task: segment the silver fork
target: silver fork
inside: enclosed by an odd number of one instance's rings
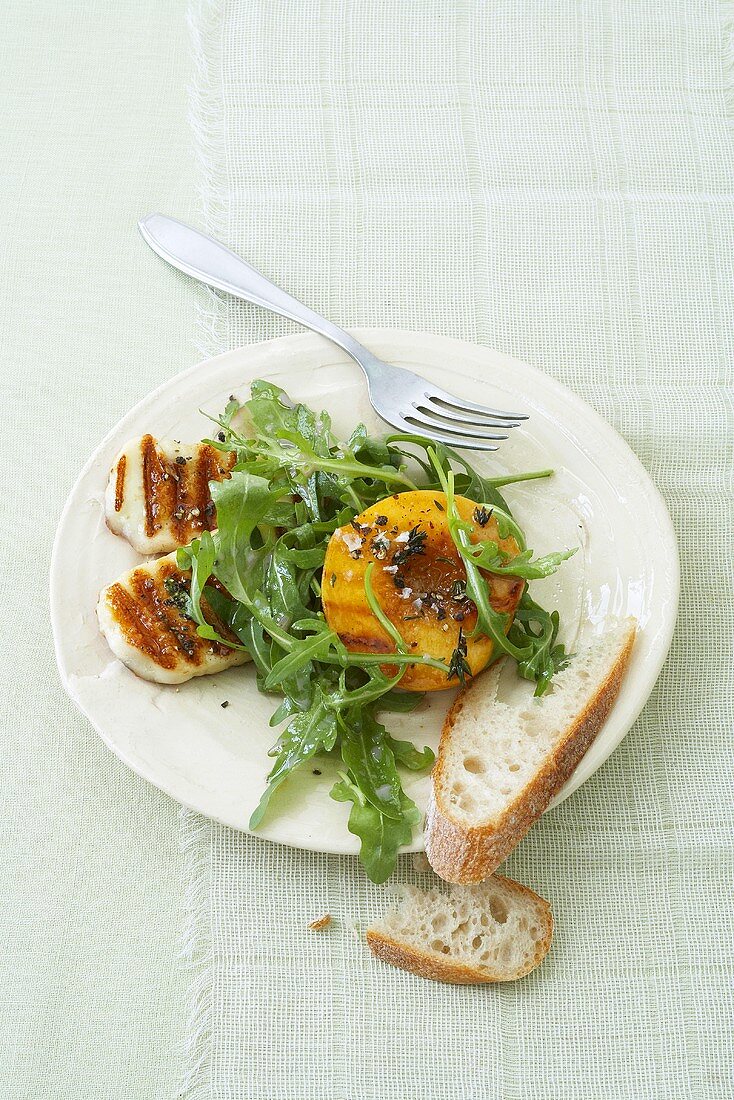
[[[381,361],[348,333],[319,315],[282,290],[218,241],[170,217],[155,213],[138,222],[142,237],[156,253],[174,267],[210,286],[275,312],[317,332],[337,344],[355,360],[366,376],[370,401],[381,418],[401,431],[424,435],[455,448],[489,451],[497,449],[496,443],[508,437],[497,430],[517,427],[527,416],[494,409],[459,398],[432,384],[413,372]]]

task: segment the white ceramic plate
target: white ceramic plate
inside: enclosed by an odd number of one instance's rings
[[[261,376],[284,387],[294,397],[331,412],[337,433],[347,434],[360,419],[377,432],[386,430],[370,408],[361,372],[338,348],[308,333],[241,348],[191,368],[153,392],[120,422],[89,460],[70,495],[59,524],[51,568],[51,613],[58,663],[65,688],[108,745],[128,766],[182,803],[243,831],[263,789],[275,732],[268,725],[274,699],[258,694],[251,666],[172,687],[141,681],[114,659],[98,629],[95,610],[99,590],[142,559],[125,542],[109,532],[104,522],[103,493],[114,455],[129,438],[145,433],[194,442],[210,431],[199,409],[217,413],[232,392],[245,397],[251,380]],[[506,494],[536,553],[578,544],[579,552],[553,577],[533,585],[535,597],[561,610],[565,641],[571,646],[604,628],[607,619],[633,614],[641,625],[628,676],[604,729],[557,800],[566,797],[598,768],[628,731],[652,689],[669,646],[676,614],[679,580],[677,549],[668,513],[656,489],[630,449],[596,413],[569,390],[533,368],[494,351],[434,335],[376,329],[357,332],[357,337],[384,359],[412,369],[457,394],[486,404],[530,413],[530,420],[493,454],[475,457],[477,466],[497,474],[554,466],[555,478],[506,488]],[[295,846],[338,853],[356,852],[359,842],[346,830],[347,807],[328,798],[335,772],[326,763],[305,767],[282,787],[259,834]],[[432,694],[413,715],[389,716],[395,734],[435,748],[451,692]],[[406,776],[405,788],[422,808],[427,801],[428,777]],[[513,674],[505,690],[531,690]],[[423,847],[418,833],[413,848]]]

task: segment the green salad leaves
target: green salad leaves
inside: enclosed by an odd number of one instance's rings
[[[446,663],[405,648],[399,633],[383,613],[372,590],[368,566],[364,589],[370,608],[396,643],[386,675],[384,654],[349,652],[324,619],[321,600],[323,562],[330,536],[371,505],[394,493],[419,488],[446,494],[448,529],[466,568],[466,596],[477,606],[477,630],[493,639],[495,655],[512,655],[521,675],[535,681],[539,695],[568,658],[557,641],[558,616],[539,607],[525,591],[512,624],[492,608],[482,570],[532,579],[548,576],[571,554],[570,550],[534,559],[499,489],[509,482],[549,476],[551,470],[491,480],[480,475],[463,456],[424,437],[399,433],[376,440],[360,424],[346,442],[335,439],[327,413],[315,413],[269,382],[255,381],[248,402],[230,401],[209,444],[237,455],[230,479],[210,485],[219,527],[179,551],[179,567],[191,570],[190,593],[177,593],[202,637],[227,643],[208,622],[202,607],[202,598],[253,659],[259,690],[275,695],[272,725],[285,724],[271,752],[273,763],[261,801],[249,822],[254,830],[261,823],[280,785],[301,765],[324,753],[339,758],[339,778],[330,797],[351,804],[348,827],[361,841],[361,861],[372,880],[382,883],[392,872],[399,847],[409,843],[421,814],[403,790],[400,769],[422,771],[432,766],[433,752],[393,738],[379,718],[419,706],[422,696],[398,690],[406,666],[427,663],[451,675],[467,676],[466,645]],[[514,535],[521,554],[509,559],[496,542],[471,543],[471,525],[462,521],[454,505],[457,493],[479,502],[475,520],[482,525],[494,514],[501,537]]]

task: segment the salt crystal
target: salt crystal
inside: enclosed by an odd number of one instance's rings
[[[355,532],[347,530],[341,530],[341,536],[342,540],[345,544],[350,552],[351,553],[361,548],[364,540]]]

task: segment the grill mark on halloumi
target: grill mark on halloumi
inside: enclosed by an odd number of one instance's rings
[[[114,503],[115,511],[118,512],[121,510],[124,498],[124,486],[126,467],[126,455],[122,454],[118,461],[117,466],[115,485],[115,499]]]
[[[160,461],[155,441],[151,435],[144,435],[141,440],[143,494],[145,517],[145,533],[150,539],[162,525],[156,521],[161,507],[164,502],[162,498],[167,495],[168,483],[170,476]]]
[[[191,572],[179,570],[174,553],[147,565],[140,566],[126,573],[102,592],[97,609],[101,628],[113,652],[127,667],[143,678],[165,683],[180,683],[196,676],[211,674],[249,660],[248,655],[220,643],[201,638],[196,631],[196,624],[185,616],[165,583],[172,580],[188,590]],[[207,621],[224,638],[235,641],[236,637],[214,612],[206,600],[202,598],[202,610]],[[224,593],[222,585],[212,583]]]
[[[205,530],[213,530],[217,523],[209,486],[209,481],[221,481],[228,477],[235,460],[233,452],[222,452],[207,444],[180,444],[170,440],[158,440],[147,434],[129,442],[121,451],[112,467],[105,500],[107,525],[114,533],[126,538],[135,549],[144,554],[163,553],[188,544]]]

